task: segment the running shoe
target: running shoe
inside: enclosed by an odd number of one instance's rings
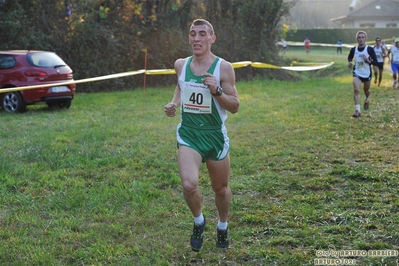
[[[361,115],[361,113],[360,112],[356,110],[353,114],[353,117],[360,117]]]
[[[394,89],[397,85],[397,81],[395,80],[392,86]]]
[[[365,100],[364,105],[364,110],[368,110],[369,108],[370,101],[368,101],[366,102]]]
[[[228,233],[228,229],[224,230],[217,229],[217,241],[216,246],[220,248],[228,248],[229,246]]]
[[[198,225],[194,223],[192,237],[191,235],[190,243],[192,250],[196,252],[199,252],[203,244],[203,240],[206,221],[205,216],[204,218],[204,222],[202,225]]]

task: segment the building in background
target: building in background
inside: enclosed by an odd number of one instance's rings
[[[349,12],[347,15],[334,18],[330,20],[335,23],[342,28],[399,28],[399,2],[391,0],[377,0],[367,5],[360,8],[361,9],[356,9],[356,5],[349,5]]]
[[[357,27],[355,23],[363,20],[362,24],[374,23],[376,28],[383,27],[394,27],[395,22],[399,24],[399,0],[382,0],[378,1],[374,0],[299,0],[290,11],[290,15],[285,17],[284,22],[291,29],[315,29],[338,28],[350,28]],[[387,13],[381,13],[386,11],[386,9],[389,9],[390,13],[396,13],[396,17],[386,17]],[[380,10],[376,9],[379,4]],[[369,14],[365,13],[366,11],[371,13]],[[384,22],[383,26],[379,25]],[[292,0],[284,0],[288,2]]]

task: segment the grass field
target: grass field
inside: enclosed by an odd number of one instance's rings
[[[399,122],[398,90],[391,89],[391,76],[387,70],[381,87],[372,86],[370,111],[362,111],[362,118],[356,119],[351,117],[354,110],[351,72],[346,66],[346,55],[336,56],[332,50],[319,48],[306,55],[303,49],[289,49],[285,57],[300,61],[335,61],[334,67],[312,73],[296,73],[303,78],[300,82],[261,80],[237,83],[241,104],[240,111],[228,118],[227,125],[232,143],[231,156],[232,172],[230,185],[233,195],[229,224],[231,247],[225,251],[215,248],[217,214],[205,166],[200,170],[204,199],[204,212],[208,221],[203,249],[198,253],[193,253],[188,245],[192,227],[192,217],[183,199],[176,159],[175,128],[180,118],[167,118],[162,109],[172,96],[174,87],[107,93],[77,94],[71,109],[50,111],[43,106],[29,106],[27,113],[14,115],[1,112],[0,195],[0,265],[315,265],[320,256],[331,259],[335,257],[319,251],[372,250],[398,250],[399,240],[398,158]],[[397,265],[398,257],[357,256],[344,258],[356,260],[356,265]]]

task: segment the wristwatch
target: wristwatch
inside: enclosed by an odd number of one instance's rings
[[[216,93],[213,94],[212,92],[213,97],[214,96],[219,96],[223,94],[225,92],[223,90],[219,85],[216,90]]]

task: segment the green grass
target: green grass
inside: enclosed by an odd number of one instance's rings
[[[227,250],[218,250],[215,245],[217,215],[206,167],[202,166],[200,184],[203,189],[205,214],[209,220],[203,250],[194,254],[189,247],[192,217],[183,199],[176,161],[175,129],[179,119],[165,117],[163,107],[173,95],[174,87],[109,93],[77,94],[71,109],[50,111],[43,106],[30,106],[27,113],[14,115],[1,112],[0,195],[0,265],[313,265],[317,250],[375,250],[399,249],[398,153],[398,91],[391,89],[391,77],[386,70],[382,88],[372,87],[371,106],[358,120],[350,117],[354,110],[351,72],[345,67],[346,56],[335,58],[336,65],[328,69],[310,73],[297,73],[303,80],[299,82],[260,80],[236,83],[242,103],[238,114],[228,116],[227,125],[232,142],[231,157],[232,174],[230,184],[233,194],[229,224],[232,246]],[[290,60],[331,61],[332,52],[314,48],[310,55],[290,49],[286,55]],[[396,265],[397,258],[356,257],[358,265]]]

